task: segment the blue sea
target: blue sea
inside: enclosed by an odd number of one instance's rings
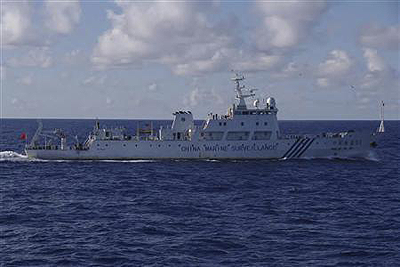
[[[51,161],[29,160],[23,155],[24,140],[18,140],[23,131],[32,138],[37,126],[36,120],[24,119],[3,119],[0,123],[0,266],[400,266],[400,180],[399,173],[400,151],[399,121],[386,121],[386,132],[374,153],[365,159],[255,160],[247,161],[185,160],[79,161]],[[379,121],[283,121],[280,128],[283,133],[313,133],[349,130],[375,130],[379,125]],[[46,129],[63,128],[71,138],[76,135],[82,142],[94,124],[94,120],[50,120],[42,120]],[[101,125],[124,126],[134,135],[137,126],[144,125],[146,121],[118,120],[102,120]],[[155,128],[169,121],[152,121]]]

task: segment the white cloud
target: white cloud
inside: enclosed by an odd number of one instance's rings
[[[297,45],[307,37],[311,29],[315,24],[326,9],[328,5],[323,1],[314,2],[294,1],[286,2],[269,1],[265,2],[257,2],[256,5],[257,12],[262,16],[262,21],[261,26],[257,28],[253,38],[259,50],[264,51],[274,48],[283,49],[291,48]]]
[[[366,48],[365,50],[364,48],[364,58],[366,59],[367,63],[368,70],[372,72],[375,71],[382,71],[386,69],[385,64],[382,58],[378,55],[377,50],[373,49]]]
[[[46,18],[45,25],[51,30],[61,34],[67,34],[71,32],[73,28],[80,20],[81,10],[79,2],[75,1],[67,1],[63,2],[59,1],[55,2],[50,0],[45,1],[45,8]]]
[[[329,53],[329,57],[327,58],[325,62],[319,64],[318,69],[318,73],[323,76],[335,76],[342,75],[348,72],[353,63],[352,61],[346,52],[342,50],[334,50]]]
[[[69,64],[74,64],[84,61],[82,60],[86,58],[85,57],[80,49],[75,49],[68,52],[64,55],[64,61]]]
[[[352,58],[348,55],[346,51],[336,49],[329,52],[327,58],[317,66],[314,70],[313,76],[316,80],[316,86],[323,88],[331,88],[336,90],[345,86],[350,88],[354,83],[355,75],[354,71],[352,71],[355,64]]]
[[[28,86],[29,84],[30,86],[33,82],[33,76],[34,75],[30,74],[29,75],[21,77],[18,80],[17,78],[17,83]]]
[[[311,3],[300,2],[280,3],[256,3],[257,14],[265,24],[254,31],[250,32],[257,44],[257,48],[252,44],[252,40],[243,40],[239,32],[234,29],[241,29],[235,17],[225,18],[220,10],[213,3],[181,2],[151,2],[143,3],[118,1],[117,4],[121,12],[108,11],[108,18],[113,26],[101,35],[93,51],[91,60],[97,68],[110,68],[130,65],[137,66],[148,63],[157,63],[166,65],[177,75],[199,75],[210,72],[226,71],[232,69],[239,69],[246,72],[271,70],[284,64],[286,54],[281,51],[273,51],[269,48],[292,48],[304,40],[327,6],[325,2]]]
[[[177,73],[182,74],[193,71],[186,68],[194,69],[200,72],[218,68],[223,55],[221,50],[232,45],[234,41],[227,26],[211,22],[204,11],[209,10],[204,5],[212,9],[212,5],[208,3],[169,2],[139,3],[117,2],[122,11],[120,15],[108,10],[108,16],[112,24],[112,28],[99,37],[98,42],[94,50],[92,60],[95,65],[102,67],[111,67],[127,65],[140,65],[143,61],[163,63],[169,66]]]
[[[329,83],[329,80],[326,78],[318,78],[317,81],[317,85],[321,87],[328,87]]]
[[[269,70],[280,65],[284,61],[284,57],[280,55],[271,55],[260,52],[251,54],[244,55],[232,56],[232,64],[229,69],[236,69],[247,72],[256,71]]]
[[[109,97],[106,97],[105,103],[106,101],[107,106],[112,106],[114,104],[114,100]]]
[[[1,22],[3,45],[7,46],[11,46],[24,44],[28,42],[31,37],[30,33],[31,23],[31,11],[28,2],[2,2]]]
[[[93,52],[92,61],[99,68],[115,67],[127,65],[138,65],[149,62],[155,62],[169,66],[174,73],[180,75],[197,75],[210,72],[225,71],[233,68],[248,71],[266,70],[280,62],[281,56],[242,49],[243,44],[238,35],[233,29],[237,27],[235,19],[227,21],[217,20],[215,14],[219,14],[212,3],[174,2],[137,3],[117,2],[122,11],[119,15],[109,10],[108,16],[113,26],[98,38],[98,42]]]
[[[84,82],[81,82],[85,85],[94,83],[96,79],[95,76],[91,76],[89,77],[82,81]]]
[[[351,102],[359,109],[370,109],[372,105],[377,106],[382,99],[389,104],[387,106],[393,106],[397,104],[393,103],[398,99],[400,86],[399,81],[399,76],[398,72],[385,63],[383,58],[379,56],[376,49],[366,48],[363,49],[366,66],[367,71],[363,73],[363,68],[348,55],[345,51],[339,50],[334,50],[330,52],[328,58],[318,66],[315,72],[316,85],[322,88],[331,89],[337,92],[342,92],[348,94],[348,98],[352,98]]]
[[[0,65],[0,69],[1,75],[0,80],[5,80],[6,78],[6,68],[2,65]]]
[[[218,104],[222,104],[223,100],[221,96],[214,90],[216,89],[202,89],[198,87],[197,87],[189,93],[184,99],[184,105],[188,107],[204,106],[208,106]]]
[[[23,1],[14,1],[2,2],[1,20],[1,24],[3,40],[3,44],[5,48],[20,46],[39,46],[48,45],[52,42],[47,38],[49,30],[64,34],[71,32],[72,28],[79,22],[81,10],[80,7],[79,2],[67,1],[46,1],[44,4],[44,11],[37,12],[34,8],[39,4],[33,4],[32,1]]]
[[[158,85],[155,83],[153,83],[149,85],[148,88],[149,91],[157,91],[158,89]]]
[[[105,82],[107,77],[106,75],[98,76],[93,75],[91,76],[90,76],[84,80],[82,82],[83,85],[91,85],[89,84],[98,85],[103,85]]]
[[[398,50],[400,45],[400,25],[396,25],[384,27],[380,27],[374,24],[373,25],[365,26],[362,30],[359,39],[360,43],[365,47],[380,48],[384,48],[389,49]]]
[[[38,47],[40,48],[36,48],[29,50],[27,54],[17,58],[12,58],[7,61],[7,64],[13,67],[36,67],[47,68],[51,66],[53,62],[52,58],[50,54],[50,51],[48,47]]]

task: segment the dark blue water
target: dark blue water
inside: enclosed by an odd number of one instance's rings
[[[386,133],[372,158],[354,160],[226,161],[132,161],[118,162],[96,161],[85,162],[71,161],[54,162],[48,161],[30,161],[17,154],[4,151],[22,152],[24,142],[18,139],[22,131],[32,137],[36,127],[35,120],[1,120],[0,144],[0,186],[1,194],[0,217],[0,266],[315,266],[400,266],[400,240],[399,121],[386,122]],[[367,121],[287,121],[280,124],[285,133],[330,131],[356,129],[376,129],[380,123]],[[44,126],[65,128],[70,135],[78,134],[81,141],[95,122],[88,120],[44,120]],[[137,123],[130,121],[102,121],[110,126],[123,124],[134,133]]]

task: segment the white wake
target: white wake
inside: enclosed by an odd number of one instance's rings
[[[0,151],[0,161],[24,161],[28,160],[28,157],[26,155],[20,154],[16,152],[12,151]]]

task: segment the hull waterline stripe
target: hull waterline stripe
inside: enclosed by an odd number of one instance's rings
[[[301,140],[296,146],[292,152],[287,155],[287,158],[291,158],[293,154],[297,152],[298,150],[303,144],[306,139],[301,139]]]
[[[288,153],[290,153],[293,148],[301,139],[297,139],[293,144],[286,152],[282,157],[283,158],[285,158],[286,157]]]
[[[297,158],[300,158],[311,145],[314,141],[315,139],[315,138],[311,140],[305,147],[297,156]]]

